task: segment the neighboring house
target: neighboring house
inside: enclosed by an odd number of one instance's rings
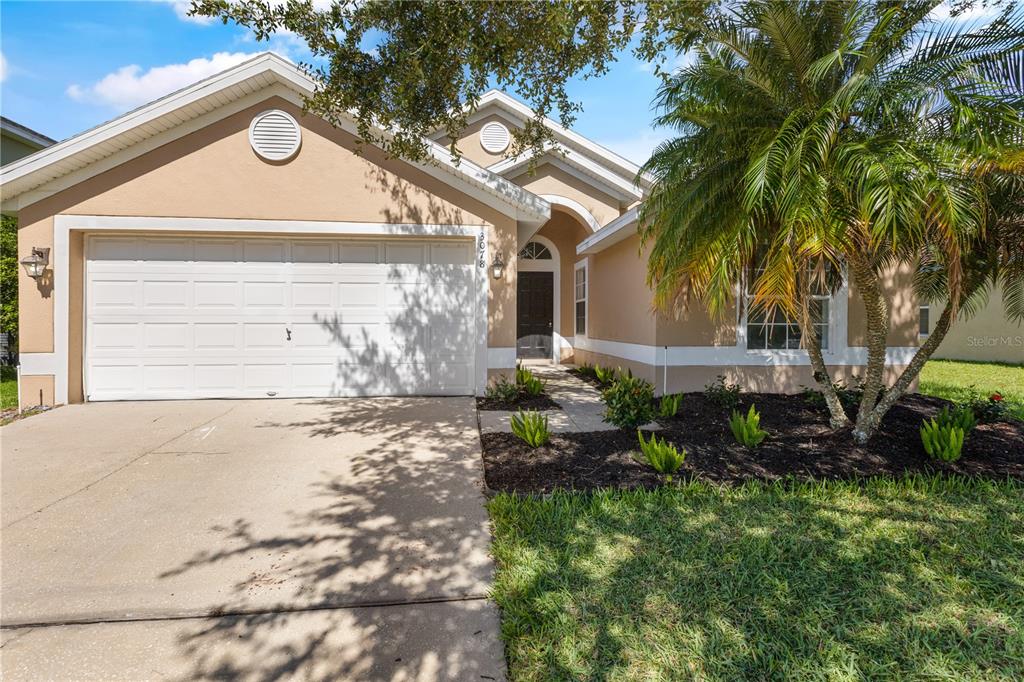
[[[761,390],[791,391],[811,382],[806,354],[787,325],[752,325],[742,318],[715,323],[698,309],[677,321],[653,314],[633,217],[647,185],[634,164],[550,121],[561,149],[538,160],[532,174],[526,159],[508,158],[509,131],[533,114],[525,106],[500,92],[487,93],[457,144],[466,158],[453,164],[441,138],[429,144],[436,164],[413,164],[358,145],[353,122],[336,128],[301,109],[314,83],[291,63],[267,53],[18,162],[2,176],[3,209],[19,214],[21,254],[50,247],[48,269],[37,281],[22,275],[22,394],[53,403],[117,399],[483,393],[490,377],[510,372],[519,358],[561,358],[622,365],[670,390],[697,389],[721,373]],[[863,314],[845,289],[827,302],[828,361],[839,377],[853,374],[864,361]],[[904,365],[917,342],[917,307],[910,295],[894,295],[891,361]],[[909,276],[900,274],[891,285],[909,293]]]
[[[985,305],[972,315],[963,317],[953,325],[933,355],[934,358],[990,362],[1024,363],[1024,322],[1011,322],[1005,314],[1001,287],[990,292]],[[942,304],[921,304],[919,335],[922,340],[932,331],[942,310]]]
[[[55,144],[55,140],[0,115],[0,166],[9,163],[33,153],[45,147]],[[0,331],[0,365],[15,361],[16,355],[13,351],[14,345],[7,331]]]
[[[56,141],[50,138],[5,117],[0,116],[0,165],[5,165],[56,143]]]

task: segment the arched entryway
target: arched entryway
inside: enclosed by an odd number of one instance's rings
[[[552,241],[537,234],[520,249],[517,259],[517,295],[516,346],[517,360],[549,360],[558,361],[562,341],[560,318],[560,279],[561,261],[559,251]]]

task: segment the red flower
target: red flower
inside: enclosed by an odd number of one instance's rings
[[[999,402],[1003,400],[1003,396],[998,392],[992,394],[989,398],[989,400],[995,402]]]

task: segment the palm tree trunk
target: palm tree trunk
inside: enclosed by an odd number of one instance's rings
[[[820,386],[830,415],[829,425],[834,429],[845,427],[850,423],[835,388],[822,355],[820,339],[810,311],[810,278],[804,274],[801,279],[801,299],[800,322],[802,337],[809,356],[814,378]]]
[[[853,249],[847,258],[866,311],[867,353],[864,388],[853,432],[854,441],[859,444],[865,444],[878,428],[881,418],[875,410],[878,400],[884,389],[884,379],[885,359],[889,324],[888,317],[888,306],[882,294],[878,276],[865,254]]]
[[[947,302],[941,315],[925,343],[921,345],[909,364],[904,369],[895,383],[886,392],[873,411],[876,417],[875,430],[888,410],[903,396],[913,381],[919,374],[923,367],[942,341],[952,324],[953,318],[953,310],[951,302]]]

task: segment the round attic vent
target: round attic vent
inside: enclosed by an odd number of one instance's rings
[[[510,141],[510,134],[508,128],[501,123],[492,121],[484,125],[480,131],[480,141],[483,148],[488,152],[497,154],[505,151],[509,145]]]
[[[284,161],[295,155],[301,143],[301,135],[300,128],[297,122],[291,115],[279,110],[269,110],[254,117],[249,128],[249,138],[251,146],[258,155],[267,160],[274,161]]]

